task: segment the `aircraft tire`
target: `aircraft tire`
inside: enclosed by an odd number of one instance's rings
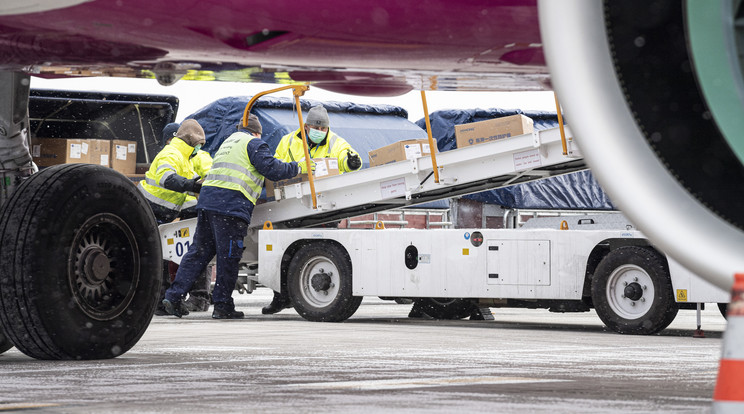
[[[288,292],[295,309],[302,317],[310,321],[321,322],[338,322],[346,320],[353,315],[360,305],[363,298],[352,295],[352,266],[350,258],[346,252],[340,245],[327,241],[317,241],[306,245],[299,249],[290,262],[288,269]]]
[[[13,347],[13,344],[4,334],[1,327],[0,328],[0,354],[1,354],[7,351]]]
[[[623,334],[654,334],[666,328],[674,319],[678,311],[669,274],[663,258],[653,250],[634,246],[626,246],[611,251],[601,260],[594,273],[592,287],[592,299],[597,314],[607,327],[616,332]]]
[[[47,168],[27,179],[8,200],[0,216],[0,263],[0,322],[9,338],[20,351],[34,358],[47,360],[102,359],[115,357],[128,351],[141,337],[150,323],[160,291],[162,256],[156,221],[148,203],[129,179],[114,170],[96,165],[66,164]]]
[[[435,298],[418,298],[414,300],[416,306],[425,314],[435,319],[444,320],[458,320],[470,317],[474,307],[473,303],[467,300],[463,299]]]

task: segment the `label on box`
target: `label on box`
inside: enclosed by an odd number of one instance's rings
[[[317,162],[316,165],[314,175],[316,177],[320,177],[327,176],[329,173],[328,169],[325,162]]]
[[[399,178],[380,183],[381,194],[382,198],[386,198],[397,197],[405,195],[406,188],[405,183],[405,178]]]
[[[100,158],[100,165],[104,166],[108,166],[109,164],[109,158],[108,154],[102,154]]]
[[[418,144],[407,144],[404,146],[404,150],[406,158],[407,159],[413,159],[420,158],[422,154],[421,153],[421,148],[420,144],[416,143]]]
[[[133,144],[128,144],[128,153],[135,153],[136,151],[136,143],[131,143]]]
[[[421,144],[422,148],[422,154],[431,154],[430,147],[430,146],[428,143],[424,144],[423,143]]]
[[[338,169],[338,160],[335,158],[329,158],[328,160],[328,164],[330,169]]]
[[[88,153],[88,143],[83,141],[81,149],[83,155]]]
[[[37,158],[40,157],[40,149],[41,145],[33,145],[32,148],[32,156]]]
[[[514,166],[515,170],[517,171],[534,167],[541,166],[542,164],[538,148],[532,150],[525,151],[513,154]]]
[[[126,160],[127,158],[127,146],[123,145],[116,145],[115,157],[119,160]]]
[[[82,145],[80,144],[70,144],[70,153],[69,158],[74,159],[81,159],[82,157]]]

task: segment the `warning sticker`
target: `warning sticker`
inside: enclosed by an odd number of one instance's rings
[[[400,178],[392,180],[386,181],[380,183],[381,197],[386,198],[399,197],[405,195],[406,188],[405,183],[405,178]]]
[[[515,171],[541,166],[542,164],[538,148],[526,151],[520,152],[513,155],[514,165]]]
[[[680,302],[686,302],[688,301],[687,290],[688,289],[677,289],[677,301]]]

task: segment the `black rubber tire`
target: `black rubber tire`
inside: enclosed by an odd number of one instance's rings
[[[728,304],[726,303],[718,303],[717,305],[718,307],[720,312],[725,319],[727,319],[727,310]]]
[[[0,328],[0,354],[1,354],[7,351],[13,347],[13,343],[5,336],[3,331],[1,327]]]
[[[414,300],[414,306],[427,315],[435,319],[444,320],[455,320],[467,318],[471,315],[475,305],[471,301],[464,299],[436,298],[418,298]]]
[[[599,317],[609,329],[622,334],[654,334],[666,328],[674,319],[678,311],[671,282],[664,258],[651,249],[633,246],[625,246],[611,251],[601,260],[594,273],[592,284],[592,298],[595,309]],[[653,295],[649,291],[647,285],[639,299],[632,301],[638,305],[638,309],[646,308],[644,313],[621,315],[622,308],[635,309],[631,304],[631,300],[625,297],[621,299],[613,294],[622,294],[615,288],[625,288],[619,281],[633,274],[640,275],[644,280],[640,281],[641,285],[647,282],[652,285]],[[650,304],[645,303],[650,300]]]
[[[352,265],[349,256],[342,247],[334,243],[326,241],[317,241],[308,244],[299,249],[293,257],[288,267],[287,282],[288,292],[295,309],[302,317],[310,321],[321,322],[338,322],[346,320],[353,315],[360,305],[363,298],[352,295]],[[313,287],[313,278],[317,279],[321,269],[327,276],[327,282],[320,281]]]
[[[162,255],[156,221],[148,203],[129,179],[114,170],[96,165],[66,164],[47,168],[27,179],[10,198],[0,215],[0,264],[0,322],[9,338],[20,351],[34,358],[55,360],[112,358],[125,353],[138,341],[148,327],[157,303],[161,282]]]

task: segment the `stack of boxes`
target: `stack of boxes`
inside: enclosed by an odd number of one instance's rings
[[[33,161],[40,167],[69,163],[77,163],[96,164],[112,168],[126,175],[134,175],[136,170],[136,159],[137,143],[133,141],[117,140],[44,138],[35,140],[32,145],[32,153]]]

